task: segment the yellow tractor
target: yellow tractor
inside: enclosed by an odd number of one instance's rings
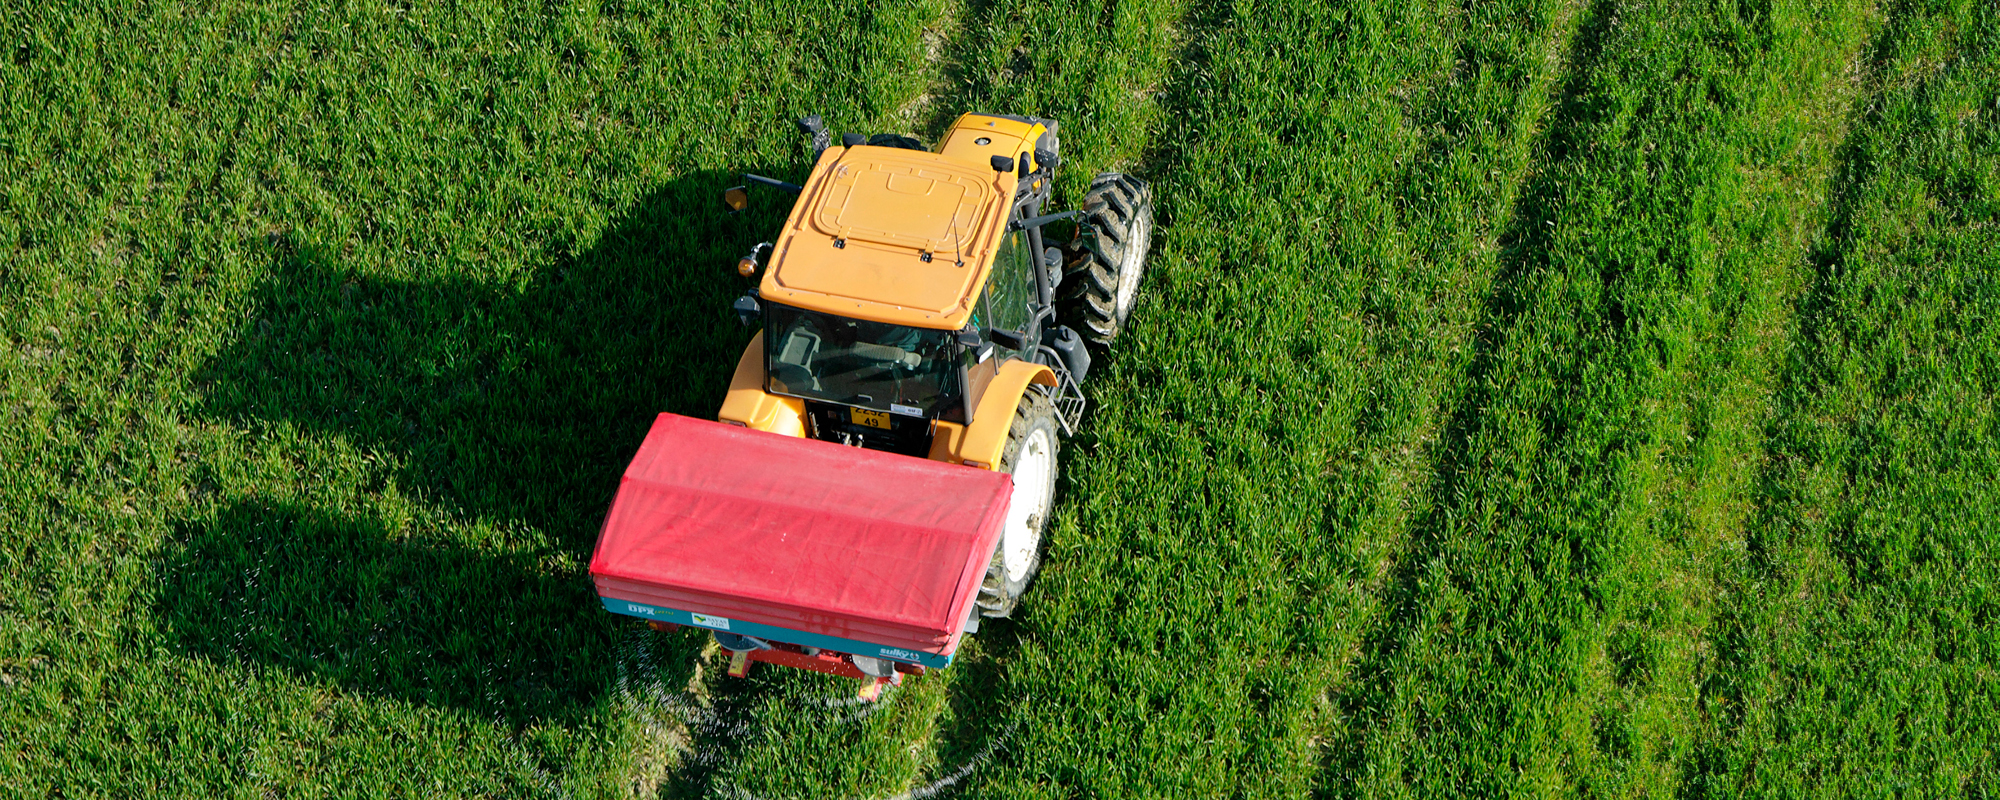
[[[980,617],[1008,617],[1036,572],[1056,481],[1059,440],[1077,426],[1085,403],[1078,384],[1127,322],[1144,269],[1154,220],[1151,192],[1139,179],[1115,173],[1097,175],[1075,211],[1050,209],[1060,153],[1056,121],[1012,115],[966,114],[953,123],[935,153],[902,135],[832,137],[815,116],[800,121],[816,160],[803,186],[751,175],[750,181],[799,195],[781,230],[738,262],[738,271],[758,284],[734,304],[745,325],[762,325],[741,356],[718,417],[727,427],[662,418],[634,461],[605,526],[592,567],[606,609],[652,620],[708,628],[736,656],[734,673],[755,660],[884,680],[948,663],[960,636],[977,631]],[[1060,244],[1045,240],[1047,225],[1073,219],[1076,235]],[[733,187],[723,197],[734,211],[748,206],[748,187]]]

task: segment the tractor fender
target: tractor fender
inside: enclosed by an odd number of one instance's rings
[[[725,399],[718,414],[718,421],[795,437],[805,437],[804,404],[800,399],[772,395],[765,392],[764,335],[761,330],[751,339],[740,358]]]
[[[1059,382],[1055,372],[1048,366],[1021,360],[1008,360],[987,386],[975,409],[972,421],[956,439],[950,461],[996,471],[1020,400],[1032,383],[1056,388]]]

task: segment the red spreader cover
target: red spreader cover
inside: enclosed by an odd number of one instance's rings
[[[988,562],[997,547],[1012,480],[1001,473],[765,432],[661,413],[626,471],[598,540],[590,571],[601,596],[886,645],[946,654],[955,648]]]

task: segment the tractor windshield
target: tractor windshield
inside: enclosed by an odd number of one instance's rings
[[[960,379],[952,332],[849,319],[767,302],[765,308],[768,390],[773,393],[911,415],[934,417],[960,396]]]

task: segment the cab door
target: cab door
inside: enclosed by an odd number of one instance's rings
[[[1022,353],[1032,353],[1039,344],[1039,326],[1035,325],[1037,308],[1040,304],[1039,289],[1036,281],[1032,245],[1027,231],[1016,230],[1006,234],[997,250],[982,301],[982,313],[989,328],[1011,332],[1020,336],[1024,343],[1022,351],[999,348],[1004,355],[1028,357]]]

